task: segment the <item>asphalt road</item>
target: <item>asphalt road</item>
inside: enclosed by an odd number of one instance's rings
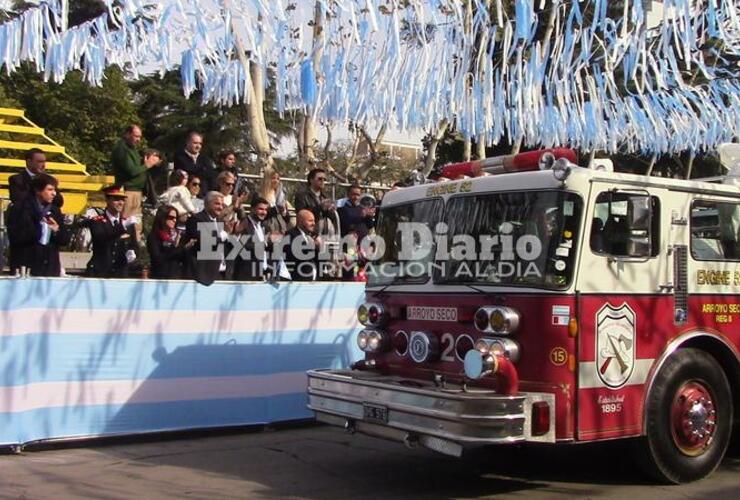
[[[740,498],[740,453],[733,452],[711,478],[692,484],[677,486],[650,485],[637,471],[624,443],[560,447],[506,447],[478,449],[460,459],[449,458],[422,450],[409,450],[400,445],[360,436],[351,436],[336,428],[305,426],[295,428],[229,433],[192,434],[134,443],[119,440],[82,448],[57,448],[0,456],[0,498],[240,498],[370,499],[381,498],[481,498],[500,495],[509,498],[632,498],[636,499],[695,498]]]

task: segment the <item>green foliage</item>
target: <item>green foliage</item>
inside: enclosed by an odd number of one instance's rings
[[[45,129],[47,136],[66,147],[69,154],[86,164],[89,173],[102,173],[107,171],[111,149],[127,125],[139,122],[131,92],[122,72],[117,68],[109,68],[106,72],[106,79],[101,87],[93,87],[84,82],[79,72],[71,72],[62,84],[44,82],[42,77],[29,67],[23,67],[13,74],[0,76],[0,87],[7,97],[14,101],[14,106],[24,109],[28,118]]]
[[[245,158],[251,152],[248,143],[248,115],[244,106],[223,107],[201,104],[201,96],[199,91],[187,98],[183,95],[180,74],[178,70],[168,71],[161,79],[158,75],[144,77],[131,83],[139,113],[142,119],[144,135],[151,146],[164,152],[171,158],[175,151],[183,146],[190,131],[198,131],[204,135],[204,153],[215,159],[220,152],[226,149],[231,149],[237,152],[242,166]],[[275,136],[282,137],[292,132],[291,123],[266,110],[265,117],[268,130]],[[272,95],[267,92],[265,110],[272,109]]]

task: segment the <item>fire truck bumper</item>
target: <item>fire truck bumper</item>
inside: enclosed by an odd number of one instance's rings
[[[445,454],[460,456],[464,445],[477,445],[511,443],[528,441],[541,442],[555,442],[555,398],[553,394],[541,393],[521,393],[516,396],[505,396],[489,390],[471,389],[464,390],[461,386],[447,384],[439,387],[432,383],[381,375],[373,372],[345,370],[310,370],[308,374],[309,409],[314,411],[318,421],[343,427],[348,430],[414,445],[420,445]],[[533,408],[536,402],[541,409],[543,404],[550,406],[545,414],[550,420],[545,432],[539,431],[538,435],[533,435]]]

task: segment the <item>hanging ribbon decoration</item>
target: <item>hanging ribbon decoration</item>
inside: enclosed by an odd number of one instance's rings
[[[141,69],[165,71],[179,65],[186,96],[199,89],[204,101],[230,106],[247,102],[250,84],[267,85],[269,81],[253,82],[241,59],[260,66],[277,89],[276,110],[311,109],[315,117],[325,122],[396,126],[404,130],[429,130],[445,119],[467,137],[483,137],[489,145],[505,139],[523,140],[526,145],[550,147],[565,145],[590,150],[655,153],[707,150],[740,136],[740,4],[735,0],[667,0],[662,3],[662,19],[652,20],[641,1],[516,0],[510,10],[499,0],[318,0],[324,38],[321,58],[312,58],[313,30],[307,28],[316,3],[293,0],[105,0],[106,14],[69,29],[64,22],[68,0],[41,0],[37,6],[0,25],[0,64],[8,74],[24,63],[30,63],[49,80],[60,82],[70,70],[81,70],[89,84],[101,85],[106,66],[119,65],[136,75]]]

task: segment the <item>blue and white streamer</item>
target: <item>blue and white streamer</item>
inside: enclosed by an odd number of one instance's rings
[[[505,138],[545,147],[567,145],[588,150],[665,153],[711,149],[740,135],[740,4],[735,0],[664,0],[662,20],[651,26],[642,1],[517,0],[512,3],[493,0],[319,0],[315,3],[290,0],[120,0],[106,0],[107,14],[71,29],[63,29],[60,17],[64,0],[44,0],[13,20],[0,25],[0,64],[10,73],[23,62],[30,62],[49,79],[60,82],[70,70],[82,70],[88,83],[100,85],[106,65],[118,65],[136,74],[143,67],[164,71],[179,64],[186,96],[199,89],[205,101],[230,106],[250,101],[253,86],[275,85],[279,113],[304,108],[324,122],[395,126],[406,130],[431,129],[446,119],[462,133],[495,144]],[[309,23],[316,4],[322,15],[322,40],[317,48]],[[266,80],[254,83],[244,61],[262,68]],[[550,39],[542,40],[551,20]]]

